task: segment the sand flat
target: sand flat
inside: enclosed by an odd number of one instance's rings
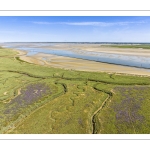
[[[18,56],[23,60],[32,63],[45,66],[52,67],[67,69],[79,70],[86,71],[105,72],[120,73],[131,74],[142,75],[146,75],[150,76],[150,70],[148,69],[143,69],[132,67],[125,66],[112,64],[98,62],[80,59],[67,57],[54,55],[48,54],[39,53],[35,55],[31,56],[26,56],[27,52],[16,50],[19,52]],[[48,49],[55,50],[63,50],[74,51],[77,53],[81,53],[81,51],[85,53],[90,51],[91,52],[100,52],[110,54],[116,54],[129,55],[129,56],[133,55],[138,57],[142,56],[150,58],[150,49],[132,48],[117,48],[106,46],[104,46],[100,44],[78,44],[70,43],[72,44],[60,43],[55,43],[47,45],[38,45],[31,43],[26,44],[30,47],[32,47],[36,48],[36,47],[45,49],[50,50]]]
[[[43,46],[39,46],[39,48],[43,48],[49,50],[47,49],[63,50],[68,50],[75,51],[77,54],[79,51],[79,54],[81,50],[87,52],[85,51],[95,52],[99,52],[111,54],[119,54],[128,55],[141,56],[150,57],[150,51],[149,49],[133,48],[120,48],[108,47],[108,46],[106,47],[102,45],[98,44],[55,44],[57,45]]]
[[[133,67],[124,66],[111,64],[98,62],[86,60],[74,58],[67,57],[54,55],[41,53],[39,53],[37,54],[29,57],[23,56],[19,57],[25,61],[36,64],[41,65],[52,67],[67,69],[77,70],[84,71],[102,72],[117,73],[129,74],[136,75],[143,75],[150,76],[150,70],[146,69],[142,69]]]

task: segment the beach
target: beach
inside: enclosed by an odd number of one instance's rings
[[[133,67],[118,65],[106,63],[98,62],[87,60],[62,56],[59,56],[50,54],[40,53],[30,56],[26,56],[26,52],[18,50],[16,50],[20,53],[18,55],[22,60],[39,65],[43,65],[43,66],[59,68],[70,70],[90,71],[95,72],[102,72],[127,74],[138,75],[142,75],[150,76],[150,71],[149,69],[145,69]],[[43,48],[49,50],[49,49],[60,50],[76,51],[76,53],[80,53],[82,49],[86,54],[86,51],[100,52],[110,54],[114,54],[133,55],[138,57],[139,56],[150,57],[150,50],[146,49],[135,49],[131,48],[129,49],[121,48],[107,47],[97,44],[61,44],[57,43],[59,44],[54,44],[47,46],[38,46],[38,48]],[[31,44],[33,45],[29,45],[30,47],[34,47],[37,45]]]
[[[56,45],[42,46],[38,46],[38,48],[50,49],[61,50],[69,50],[74,51],[78,53],[82,50],[84,51],[93,52],[98,52],[110,54],[119,54],[128,55],[141,56],[150,57],[150,51],[149,49],[135,48],[115,48],[108,45],[94,44],[54,44]],[[34,46],[33,44],[32,46]]]
[[[150,71],[147,69],[143,69],[134,67],[130,67],[126,66],[104,63],[92,61],[80,59],[68,57],[60,56],[49,54],[39,53],[35,55],[30,56],[26,56],[26,52],[20,51],[20,53],[18,54],[22,60],[39,65],[43,65],[43,66],[59,68],[70,70],[88,71],[97,72],[102,72],[115,73],[128,74],[137,75],[141,75],[150,76]],[[120,50],[116,49],[115,53],[119,53],[119,51]],[[110,49],[105,48],[109,51],[108,52],[112,51]],[[88,50],[94,50],[92,48]],[[65,47],[61,47],[63,50],[64,48]],[[125,50],[121,50],[124,52],[125,53]],[[125,54],[129,54],[129,52],[128,52]],[[148,54],[148,50],[146,50]],[[60,47],[59,46],[59,51],[60,49]],[[138,54],[141,53],[140,51]],[[114,47],[113,50],[114,52]],[[145,55],[147,54],[142,54]],[[135,51],[134,49],[133,51]],[[69,48],[68,49],[69,51]]]

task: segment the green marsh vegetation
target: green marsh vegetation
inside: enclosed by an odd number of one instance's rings
[[[24,62],[17,56],[17,52],[9,49],[0,48],[0,133],[13,133],[17,134],[24,133],[32,134],[36,133],[47,134],[57,134],[61,133],[68,134],[82,134],[86,133],[90,134],[103,133],[149,133],[150,120],[149,117],[150,109],[149,111],[150,101],[150,77],[136,76],[117,74],[93,72],[76,71],[72,70],[66,70],[55,68],[41,66]]]
[[[102,45],[105,47],[109,47],[122,48],[133,48],[146,49],[150,49],[150,44],[136,44],[138,45],[134,44],[125,44],[119,45],[121,44],[117,45],[119,44],[115,44],[111,45],[107,46],[109,45]]]

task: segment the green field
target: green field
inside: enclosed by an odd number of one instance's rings
[[[114,74],[94,72],[89,72],[58,69],[56,68],[46,67],[28,63],[23,61],[17,56],[17,52],[9,49],[0,48],[0,133],[10,133],[21,134],[25,133],[30,134],[38,133],[45,134],[96,134],[103,133],[101,134],[137,133],[150,133],[149,129],[150,125],[150,116],[149,118],[150,110],[149,108],[150,104],[150,77],[135,76],[119,74]]]
[[[115,44],[111,45],[102,45],[105,47],[109,47],[122,48],[137,48],[146,49],[150,49],[150,44],[125,44],[119,45],[121,44],[117,45],[119,44]]]

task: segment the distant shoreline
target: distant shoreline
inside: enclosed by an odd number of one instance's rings
[[[84,71],[100,72],[117,73],[131,74],[142,75],[146,75],[150,76],[150,69],[139,68],[135,66],[132,66],[117,64],[106,62],[94,61],[85,59],[69,57],[67,56],[62,56],[54,54],[47,54],[40,52],[37,53],[32,56],[26,56],[27,52],[28,51],[18,50],[20,59],[21,59],[30,63],[34,63],[34,64],[57,68],[77,70]],[[22,43],[18,42],[20,43],[13,43],[15,44],[9,43],[8,45],[12,46],[13,47],[14,45],[14,48],[10,48],[16,51],[15,46],[20,47],[24,46],[28,46],[30,48],[40,48],[45,50],[46,51],[50,50],[63,51],[64,49],[69,52],[74,52],[77,54],[81,54],[81,56],[83,52],[88,53],[97,53],[97,52],[110,54],[110,56],[114,54],[119,55],[132,56],[136,56],[137,58],[142,56],[149,60],[150,56],[150,50],[148,49],[134,48],[123,48],[113,47],[109,46],[109,45],[105,46],[94,44],[73,44],[59,43],[55,44],[52,42],[54,44],[48,44],[41,42],[39,44],[30,42],[31,43]],[[8,44],[3,44],[4,45],[2,46],[7,45]]]
[[[65,44],[69,43],[73,43],[74,45],[74,43],[78,44],[82,43],[80,44],[150,44],[150,42],[0,42],[0,44],[3,43],[67,43]]]

